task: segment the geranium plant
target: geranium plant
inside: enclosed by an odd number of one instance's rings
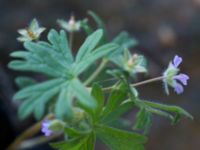
[[[170,63],[168,67],[161,76],[135,83],[135,80],[138,73],[148,73],[147,65],[147,61],[143,55],[139,54],[131,54],[131,48],[137,45],[137,41],[126,32],[122,32],[113,39],[109,40],[105,26],[101,19],[95,13],[90,11],[89,14],[97,24],[97,29],[92,28],[87,19],[76,21],[73,15],[68,22],[59,18],[58,23],[63,30],[58,31],[51,29],[48,33],[46,41],[41,41],[40,36],[45,29],[44,27],[40,27],[36,19],[33,20],[28,28],[18,30],[21,35],[18,40],[23,43],[24,49],[12,52],[11,57],[17,58],[9,63],[9,68],[14,70],[30,72],[42,74],[47,79],[42,82],[38,82],[34,79],[29,77],[17,77],[16,82],[21,89],[14,96],[14,101],[22,101],[18,111],[20,119],[24,119],[33,114],[38,121],[38,123],[23,134],[16,145],[16,141],[10,148],[19,144],[23,140],[41,131],[47,142],[53,138],[61,137],[62,141],[53,142],[49,142],[53,148],[61,150],[94,150],[97,137],[112,150],[143,150],[147,141],[147,136],[152,124],[152,116],[157,115],[168,118],[171,123],[175,124],[183,117],[193,118],[187,111],[177,106],[168,105],[148,100],[141,99],[137,90],[138,86],[157,81],[161,81],[165,89],[165,93],[169,95],[169,87],[173,88],[178,95],[183,92],[183,85],[187,85],[188,75],[179,72],[179,66],[182,61],[181,57],[176,55]],[[75,54],[73,47],[74,33],[77,32],[76,37],[80,31],[84,31],[88,36]],[[138,110],[135,120],[131,124],[126,124],[122,115],[133,110]]]

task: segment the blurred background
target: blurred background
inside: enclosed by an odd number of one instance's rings
[[[154,83],[150,85],[146,85],[139,88],[142,98],[163,102],[167,104],[176,104],[183,107],[195,117],[193,121],[185,119],[175,126],[171,126],[169,120],[155,116],[153,126],[149,136],[149,140],[146,146],[146,150],[195,150],[200,149],[200,96],[200,31],[200,0],[109,0],[105,1],[101,0],[0,0],[0,134],[0,149],[5,149],[14,139],[18,135],[29,126],[34,123],[34,118],[30,118],[21,122],[17,117],[17,105],[12,102],[12,95],[16,92],[17,88],[14,82],[14,78],[22,73],[13,71],[8,69],[7,65],[10,60],[9,53],[15,50],[21,49],[22,45],[16,41],[17,35],[17,29],[25,27],[29,23],[32,18],[36,17],[42,25],[48,28],[58,28],[56,21],[59,18],[68,19],[72,13],[79,19],[85,18],[88,10],[93,10],[105,21],[111,39],[122,30],[126,30],[139,41],[139,45],[133,50],[145,55],[149,61],[149,77],[155,77],[162,73],[165,67],[167,67],[169,61],[177,54],[183,57],[184,61],[181,67],[182,71],[189,74],[191,78],[188,85],[185,89],[185,93],[179,96],[172,93],[169,97],[164,94],[161,83]],[[35,150],[44,149],[51,149],[46,145],[42,145],[31,149]],[[96,150],[107,150],[102,144],[98,143]],[[135,114],[128,114],[128,118],[133,119]]]

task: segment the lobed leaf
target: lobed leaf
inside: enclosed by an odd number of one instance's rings
[[[67,149],[74,150],[94,150],[94,148],[96,137],[94,133],[93,132],[88,135],[82,136],[76,138],[70,139],[66,141],[54,143],[49,144],[54,148],[60,150],[69,150]]]
[[[69,64],[73,63],[74,58],[73,57],[71,50],[69,46],[68,41],[66,34],[67,33],[63,30],[60,31],[60,35],[56,30],[52,29],[51,29],[48,35],[48,39],[53,46],[54,49],[58,52],[63,55],[65,59]]]
[[[120,105],[125,99],[127,95],[127,87],[124,83],[120,83],[120,84],[113,88],[113,89],[110,95],[109,96],[107,103],[103,112],[101,116],[103,117],[102,119],[104,118],[112,112],[120,107]]]
[[[21,77],[17,77],[15,80],[15,82],[19,88],[24,88],[28,86],[36,84],[36,82],[33,78],[22,76]]]
[[[122,130],[117,129],[102,125],[98,125],[100,126],[97,126],[96,131],[97,137],[98,137],[109,147],[113,150],[144,150],[144,144],[146,143],[147,139],[146,137],[136,133],[129,132]]]
[[[78,63],[84,60],[85,60],[85,59],[95,47],[96,47],[100,40],[103,35],[103,31],[100,29],[98,30],[97,30],[87,37],[85,41],[82,45],[78,51],[78,52],[76,56],[76,61],[74,62]]]
[[[38,93],[42,93],[49,90],[53,87],[57,86],[61,86],[59,85],[65,81],[61,79],[51,79],[53,80],[45,81],[45,82],[34,85],[29,86],[21,90],[14,95],[14,99],[17,100],[23,99],[28,97],[32,95],[34,95]]]
[[[98,48],[89,54],[84,60],[85,61],[82,61],[77,64],[76,65],[74,69],[74,73],[78,75],[82,73],[84,71],[97,60],[103,57],[104,56],[105,56],[115,50],[118,46],[115,44],[109,43],[111,44],[106,44]]]
[[[95,100],[90,94],[85,87],[80,81],[79,79],[75,78],[71,80],[70,83],[69,83],[72,90],[74,94],[74,95],[78,100],[81,104],[87,108],[94,110],[96,106],[96,102]]]
[[[102,115],[103,119],[100,121],[103,122],[104,124],[108,124],[111,123],[116,120],[120,117],[125,113],[126,113],[132,109],[135,104],[131,101],[124,101],[123,103],[119,105],[120,106],[116,108],[118,109],[115,109],[106,116],[103,117]]]
[[[92,87],[91,95],[96,99],[97,103],[97,109],[96,107],[95,112],[96,120],[100,114],[102,110],[104,105],[104,101],[105,99],[103,91],[100,85],[96,83],[94,83]]]
[[[67,118],[71,118],[72,116],[73,111],[72,110],[72,98],[71,91],[69,86],[62,88],[57,101],[56,103],[55,110],[55,114],[58,118],[62,118],[60,119],[67,117]]]

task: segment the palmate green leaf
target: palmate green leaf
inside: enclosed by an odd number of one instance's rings
[[[55,86],[57,87],[54,87],[49,90],[44,92],[40,92],[40,94],[38,96],[35,100],[34,104],[32,105],[35,105],[34,114],[37,120],[38,118],[38,120],[41,119],[44,114],[47,103],[58,93],[60,92],[60,86]]]
[[[29,86],[21,90],[14,95],[14,99],[17,100],[22,100],[22,99],[30,97],[30,96],[35,94],[42,93],[51,89],[57,86],[59,86],[65,81],[62,79],[53,79],[42,83]]]
[[[21,104],[18,110],[18,115],[20,119],[25,119],[27,117],[34,111],[35,105],[33,105],[33,104],[35,100],[35,97],[37,96],[33,97],[29,99],[28,99]]]
[[[70,83],[69,83],[72,90],[75,96],[84,107],[88,108],[92,109],[90,108],[94,109],[97,105],[95,100],[90,94],[82,83],[81,83],[79,79],[75,78],[71,80]]]
[[[74,62],[78,63],[83,60],[85,60],[85,59],[95,47],[96,47],[103,35],[103,31],[100,29],[94,32],[86,38],[85,42],[82,45],[78,51],[77,55],[76,56],[76,61]]]
[[[119,33],[119,35],[115,36],[117,37],[113,39],[112,42],[120,45],[121,50],[123,51],[123,49],[125,49],[133,47],[137,45],[138,44],[137,40],[131,37],[130,36],[126,31],[121,31],[123,32]]]
[[[93,131],[92,134],[91,132],[87,139],[85,143],[84,142],[83,146],[81,150],[94,150],[95,149],[96,135]]]
[[[62,88],[57,101],[55,108],[55,113],[57,117],[62,119],[63,118],[71,118],[73,114],[72,107],[72,95],[71,91],[70,86],[66,86],[68,87],[64,87]]]
[[[117,61],[121,61],[123,59],[120,57],[123,57],[123,54],[125,50],[135,46],[139,43],[136,41],[137,40],[131,37],[130,36],[127,32],[123,31],[112,40],[112,43],[115,43],[119,45],[119,48],[115,50],[112,54],[110,54],[108,58],[115,63],[120,63]]]
[[[94,83],[92,87],[91,95],[96,99],[97,103],[97,108],[95,110],[95,114],[97,120],[98,118],[98,117],[102,110],[104,105],[104,101],[105,99],[104,94],[102,88],[99,84],[95,83]]]
[[[24,47],[32,53],[34,53],[30,56],[37,56],[37,59],[41,60],[40,61],[40,63],[44,63],[53,68],[59,70],[62,72],[60,73],[66,73],[62,71],[65,71],[67,69],[69,69],[69,64],[68,60],[66,60],[65,56],[60,52],[55,49],[53,44],[51,47],[45,45],[40,42],[36,43],[32,42],[26,42],[24,45]],[[32,62],[32,64],[35,60],[31,61],[29,62]],[[48,33],[51,34],[51,33],[52,32]],[[29,60],[29,59],[27,60],[28,62]]]
[[[78,79],[74,79],[69,82],[69,83],[60,79],[54,79],[54,80],[43,82],[45,83],[38,84],[25,88],[17,93],[16,92],[15,98],[16,100],[21,99],[34,97],[34,101],[32,101],[31,105],[36,107],[33,108],[35,110],[26,108],[33,111],[34,111],[35,117],[39,120],[43,115],[45,111],[45,106],[50,99],[51,101],[51,98],[59,93],[58,101],[57,101],[55,110],[57,117],[61,118],[65,116],[70,117],[72,114],[72,100],[71,96],[72,92],[73,92],[75,96],[82,105],[88,109],[95,108],[96,104],[96,103],[93,97],[91,97],[89,93],[86,89]],[[26,111],[28,110],[24,107],[21,108],[25,109],[25,110],[21,110],[21,112]],[[25,99],[24,103],[27,103]],[[69,91],[69,87],[71,88]],[[20,117],[23,118],[25,117]]]
[[[118,46],[118,45],[110,43],[111,44],[106,44],[102,46],[99,47],[92,52],[84,58],[84,60],[76,64],[76,66],[75,66],[73,71],[74,71],[75,74],[80,74],[85,70],[97,60],[103,57],[104,56],[108,55],[108,54],[113,52]]]
[[[34,112],[34,114],[37,119],[42,119],[40,118],[44,115],[45,109],[46,104],[56,95],[60,92],[61,87],[64,87],[68,84],[63,81],[64,80],[58,79],[52,79],[54,80],[47,81],[42,83],[29,86],[21,90],[15,94],[14,99],[16,100],[20,100],[25,99],[19,109],[19,115],[21,119],[23,119],[25,118],[33,112]]]
[[[59,92],[59,87],[54,87],[48,91],[44,92],[41,91],[41,92],[34,93],[29,96],[29,99],[24,100],[22,104],[23,105],[20,105],[19,111],[18,113],[20,118],[23,119],[24,119],[33,112],[34,112],[35,118],[39,120],[44,114],[45,110],[45,106],[49,100]]]
[[[71,140],[61,142],[53,143],[50,144],[52,148],[54,148],[58,150],[83,150],[81,149],[83,145],[86,141],[87,139],[83,137],[77,137],[79,138],[69,139]]]
[[[105,118],[111,113],[115,110],[119,108],[122,103],[125,99],[127,95],[127,86],[123,83],[121,83],[114,88],[113,89],[108,99],[107,103],[103,112],[101,116],[102,116],[102,120],[101,118],[102,122],[104,119]]]
[[[72,101],[73,97],[76,97],[80,104],[89,110],[93,110],[96,106],[95,99],[91,96],[84,86],[77,77],[84,71],[93,63],[97,60],[112,52],[116,48],[117,48],[116,44],[107,44],[99,47],[97,46],[102,36],[102,30],[97,30],[86,39],[84,43],[81,47],[78,53],[76,58],[76,62],[74,62],[73,56],[69,47],[66,35],[64,31],[60,31],[60,33],[54,30],[51,30],[48,35],[48,39],[50,43],[41,41],[37,42],[28,42],[24,43],[24,46],[27,51],[23,51],[13,52],[11,56],[19,59],[15,60],[9,63],[9,67],[16,70],[24,71],[28,71],[42,73],[49,76],[54,79],[40,83],[36,83],[33,85],[27,86],[15,94],[14,99],[19,100],[25,100],[23,106],[20,110],[21,118],[27,116],[33,112],[36,118],[40,119],[46,111],[46,107],[49,102],[54,99],[55,103],[55,110],[57,117],[61,118],[65,115],[71,116],[72,110]],[[24,108],[28,103],[36,108],[30,107]],[[35,100],[33,102],[33,96]]]
[[[14,70],[25,71],[29,71],[43,73],[47,75],[55,77],[60,76],[60,72],[58,71],[57,73],[56,70],[51,68],[45,64],[30,63],[28,62],[16,60],[13,61],[9,63],[9,68],[13,69]]]
[[[124,114],[131,110],[135,104],[134,105],[133,101],[129,101],[127,100],[125,101],[121,104],[115,109],[104,117],[102,115],[103,119],[100,121],[103,122],[105,124],[109,124],[118,119]]]
[[[65,127],[64,129],[64,133],[69,139],[79,137],[83,134],[81,132],[72,127]]]
[[[20,89],[23,88],[25,88],[26,87],[37,83],[34,79],[29,77],[21,76],[22,77],[17,77],[15,80],[15,82]]]
[[[82,136],[80,136],[66,141],[54,143],[49,144],[52,145],[50,146],[58,150],[94,150],[94,149],[96,138],[95,134],[93,132],[88,135]]]
[[[55,77],[62,76],[69,77],[72,75],[69,73],[70,69],[70,65],[73,61],[73,57],[67,43],[67,39],[64,31],[60,31],[60,36],[55,30],[51,30],[48,35],[48,38],[52,44],[52,45],[45,42],[36,42],[38,43],[30,42],[25,42],[24,45],[25,49],[29,51],[19,51],[11,53],[12,58],[13,57],[20,58],[23,60],[15,60],[10,63],[9,62],[9,67],[15,70],[27,71],[38,72],[43,73],[49,76]]]
[[[52,29],[49,33],[48,35],[48,39],[51,43],[52,44],[54,49],[58,52],[62,54],[65,58],[65,59],[69,64],[73,63],[74,58],[73,57],[71,50],[68,44],[67,36],[66,35],[66,31],[65,33],[62,29],[60,32],[60,36],[56,30]]]
[[[139,134],[126,131],[117,129],[102,125],[100,125],[96,127],[96,131],[97,137],[101,139],[107,146],[111,148],[111,150],[144,150],[144,144],[146,143],[147,139],[145,136],[139,135]]]

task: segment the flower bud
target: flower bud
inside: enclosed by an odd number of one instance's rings
[[[60,20],[60,19],[57,21],[60,26],[64,29],[69,32],[74,32],[79,31],[81,26],[80,21],[76,21],[74,16],[71,16],[70,20],[67,22],[64,20]]]
[[[86,114],[84,110],[80,108],[76,107],[74,107],[73,110],[74,115],[73,116],[73,120],[71,121],[75,122],[79,122],[85,118]]]
[[[60,120],[56,119],[52,120],[45,120],[42,122],[42,126],[41,131],[46,135],[44,136],[49,136],[53,134],[54,133],[58,132],[63,131],[64,127],[65,127],[65,123]]]

